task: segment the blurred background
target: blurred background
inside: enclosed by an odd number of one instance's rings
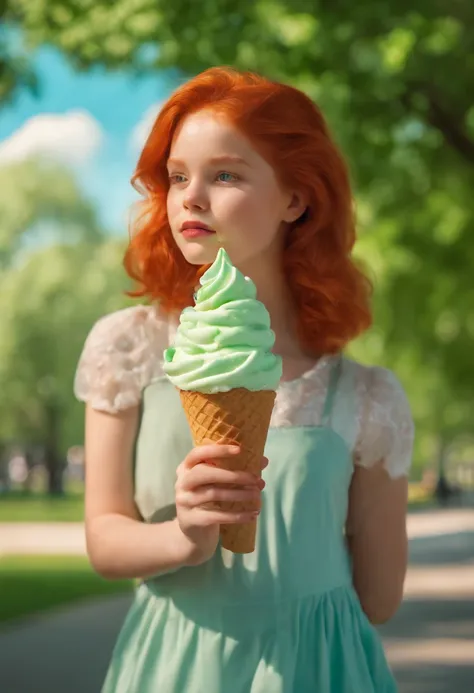
[[[349,349],[353,358],[394,369],[407,391],[417,428],[411,483],[409,527],[411,559],[405,603],[393,623],[381,630],[403,692],[469,691],[474,683],[474,426],[473,422],[474,254],[474,4],[469,0],[388,0],[383,3],[372,0],[172,0],[0,0],[0,379],[0,689],[6,693],[25,693],[46,678],[47,651],[61,652],[74,630],[75,653],[91,661],[87,681],[68,682],[70,691],[98,690],[113,641],[129,600],[130,584],[101,581],[88,567],[83,542],[83,407],[73,398],[73,376],[88,330],[101,315],[132,304],[123,294],[130,286],[120,263],[127,243],[130,207],[137,198],[129,182],[141,148],[162,103],[183,80],[212,65],[227,64],[258,71],[301,88],[319,103],[350,165],[356,198],[359,236],[356,252],[375,283],[375,325]],[[57,657],[49,690],[55,693],[78,665],[71,655]],[[37,652],[30,683],[19,663],[25,652]]]

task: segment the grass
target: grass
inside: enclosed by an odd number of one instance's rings
[[[45,494],[37,493],[27,493],[19,491],[13,491],[6,494],[0,495],[0,523],[5,522],[83,522],[83,515],[84,497],[82,492],[78,491],[71,492],[62,497],[51,497]]]
[[[49,556],[0,556],[0,623],[12,620],[23,616],[46,611],[57,606],[68,604],[91,597],[129,591],[132,589],[132,581],[106,581],[94,573],[86,559],[81,557]]]

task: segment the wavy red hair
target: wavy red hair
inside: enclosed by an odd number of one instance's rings
[[[338,352],[371,324],[370,297],[371,283],[353,261],[351,253],[356,238],[352,196],[346,165],[331,137],[321,112],[304,93],[288,85],[271,81],[261,76],[224,67],[217,67],[206,70],[180,87],[162,107],[139,159],[131,184],[144,195],[124,262],[127,272],[138,284],[138,289],[130,294],[158,301],[164,313],[176,312],[193,303],[193,290],[206,267],[193,266],[185,260],[173,239],[166,212],[166,200],[169,186],[166,166],[173,137],[180,122],[188,115],[202,109],[208,109],[223,115],[246,136],[273,167],[282,185],[305,192],[309,203],[306,212],[289,230],[282,260],[289,287],[297,305],[299,338],[304,348],[315,354]]]

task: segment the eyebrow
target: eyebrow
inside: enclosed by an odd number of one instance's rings
[[[218,164],[238,164],[248,166],[250,165],[243,159],[241,157],[228,155],[222,155],[224,156],[213,157],[209,159],[209,163],[213,165]],[[169,158],[167,163],[175,165],[184,165],[184,162],[181,160],[173,158]]]

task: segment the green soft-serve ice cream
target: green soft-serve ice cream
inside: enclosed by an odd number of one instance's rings
[[[214,262],[201,278],[200,287],[195,296],[195,306],[186,308],[182,311],[174,342],[164,353],[164,371],[179,392],[196,446],[208,441],[225,444],[239,444],[242,453],[225,464],[260,475],[261,463],[277,389],[282,373],[281,358],[271,352],[276,338],[270,326],[270,316],[264,305],[256,297],[256,286],[233,266],[225,250],[221,247]],[[255,549],[256,521],[247,525],[221,525],[221,542],[223,547],[237,553],[249,553]],[[245,504],[233,504],[232,509],[249,509]],[[221,509],[230,510],[229,504],[220,504]]]

